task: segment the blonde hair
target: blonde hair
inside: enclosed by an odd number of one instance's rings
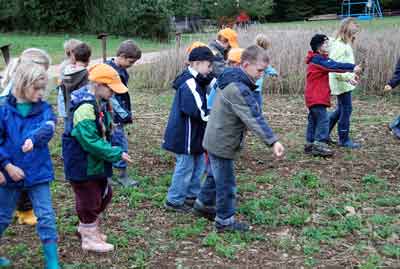
[[[17,68],[23,63],[27,63],[31,62],[35,64],[40,65],[46,70],[48,69],[51,63],[51,59],[49,55],[44,50],[36,48],[29,48],[25,50],[24,50],[20,56],[19,58],[13,59],[11,61],[7,66],[6,70],[4,72],[4,77],[2,80],[2,88],[6,88],[14,76]]]
[[[355,35],[360,31],[359,26],[354,18],[348,17],[350,18],[343,19],[341,23],[338,31],[336,35],[336,39],[340,39],[346,43],[353,43],[355,38]],[[356,30],[353,29],[355,28],[351,28],[351,27],[352,24],[356,26]]]
[[[272,45],[270,41],[267,37],[266,35],[262,34],[258,34],[255,39],[255,41],[256,45],[266,50],[271,48]]]
[[[36,82],[42,80],[47,81],[48,78],[47,73],[44,67],[40,65],[36,64],[32,62],[25,62],[20,64],[19,64],[15,72],[14,79],[14,86],[12,92],[16,98],[26,99],[26,90],[30,87]]]
[[[63,46],[64,48],[65,55],[69,58],[70,57],[72,52],[74,48],[84,42],[81,41],[76,39],[70,39],[65,41]]]

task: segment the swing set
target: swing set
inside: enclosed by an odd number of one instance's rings
[[[379,0],[358,0],[354,1],[348,0],[343,0],[341,8],[341,13],[340,17],[342,18],[351,17],[356,17],[361,20],[370,20],[374,18],[383,18],[383,15],[381,7]]]

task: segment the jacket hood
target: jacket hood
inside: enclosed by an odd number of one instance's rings
[[[220,89],[223,89],[231,83],[234,82],[240,82],[244,84],[250,88],[252,90],[254,90],[258,87],[241,68],[226,68],[222,74],[218,77],[217,84]]]
[[[187,68],[181,73],[179,74],[173,82],[173,88],[176,90],[183,84],[188,80],[191,78],[195,78],[194,77]]]

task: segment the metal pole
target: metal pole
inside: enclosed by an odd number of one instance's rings
[[[181,47],[181,45],[182,33],[178,32],[176,32],[175,40],[176,42],[176,49],[177,53],[178,53]]]
[[[106,62],[107,58],[107,38],[108,34],[106,33],[101,33],[96,37],[101,40],[102,48],[102,52],[103,62]]]

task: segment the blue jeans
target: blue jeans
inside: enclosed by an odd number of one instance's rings
[[[392,130],[393,134],[398,138],[400,138],[400,116],[398,116],[389,126]]]
[[[349,136],[350,130],[350,119],[352,112],[352,96],[351,92],[347,92],[337,96],[337,107],[335,111],[329,114],[329,132],[330,134],[337,122],[338,124],[338,134],[340,143],[345,143],[350,140]]]
[[[50,187],[49,183],[42,183],[25,189],[27,192],[32,203],[33,209],[38,221],[36,227],[40,240],[44,243],[57,242],[58,237],[56,227],[56,223],[54,211],[52,205]],[[9,188],[1,185],[0,190],[0,237],[12,221],[14,212],[22,189],[20,188]]]
[[[326,106],[322,105],[316,105],[309,108],[308,120],[308,124],[306,133],[306,137],[307,143],[314,143],[315,141],[325,143],[328,141],[329,133],[329,120]]]
[[[193,155],[181,154],[176,154],[176,164],[170,188],[169,188],[167,196],[167,201],[175,205],[179,206],[184,204],[186,198],[196,198],[200,190],[201,178],[204,173],[205,167],[205,161],[204,154]]]
[[[118,124],[113,130],[111,138],[111,142],[113,146],[118,146],[122,148],[124,152],[128,152],[128,141],[124,130],[124,126],[122,124]],[[127,164],[124,160],[120,160],[112,164],[114,168],[125,169],[127,168]]]
[[[221,158],[209,153],[209,155],[213,176],[208,176],[204,182],[198,197],[198,199],[204,206],[212,206],[216,203],[216,217],[215,221],[222,225],[231,225],[235,220],[234,218],[236,210],[236,180],[234,172],[234,160]]]

